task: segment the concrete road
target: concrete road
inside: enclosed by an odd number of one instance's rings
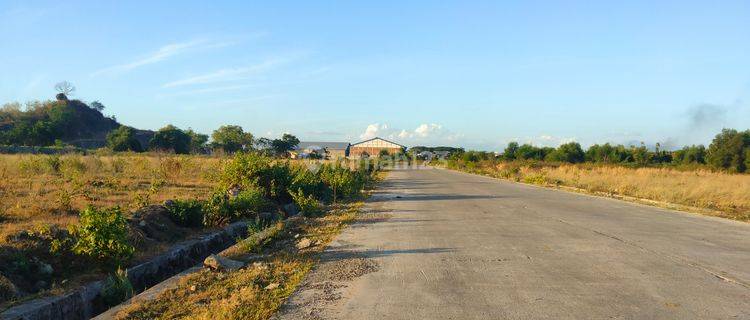
[[[438,169],[393,171],[366,207],[366,213],[360,221],[346,230],[323,255],[322,261],[277,315],[277,319],[750,319],[750,224],[672,211],[625,202],[542,188]]]

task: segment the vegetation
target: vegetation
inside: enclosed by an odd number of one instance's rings
[[[353,221],[362,203],[355,202],[350,204],[335,207],[325,215],[292,223],[284,223],[281,228],[270,226],[276,232],[270,241],[245,243],[238,250],[226,257],[232,259],[246,261],[249,257],[259,253],[266,258],[238,271],[228,272],[215,272],[203,270],[183,278],[176,288],[165,291],[153,300],[131,304],[117,314],[115,319],[177,319],[181,318],[202,319],[269,319],[287,298],[291,295],[315,262],[318,255],[329,242],[347,225]],[[293,244],[303,237],[314,241],[315,245],[303,250],[296,250]]]
[[[120,126],[120,127],[112,131],[108,134],[106,139],[107,147],[114,151],[129,151],[140,152],[145,151],[136,137],[136,132],[133,128],[125,126]]]
[[[65,99],[55,101],[33,102],[27,103],[24,109],[19,103],[5,104],[0,110],[0,144],[5,145],[50,146],[55,145],[57,141],[73,141],[81,139],[90,139],[94,137],[103,137],[111,131],[120,126],[114,119],[105,117],[97,107],[91,107],[80,100],[70,100]]]
[[[524,160],[508,161],[500,159],[479,160],[475,162],[466,162],[461,159],[452,159],[445,164],[449,168],[499,178],[551,187],[567,188],[578,191],[613,197],[630,197],[635,201],[645,201],[649,204],[662,206],[750,222],[750,175],[728,173],[707,168],[700,169],[663,167],[659,168],[643,167],[629,167],[617,164],[591,163],[581,163],[573,164],[554,162],[542,162],[534,160]]]
[[[150,149],[165,152],[172,152],[178,154],[186,154],[190,153],[192,145],[192,140],[190,135],[184,131],[172,125],[167,125],[167,126],[158,130],[154,135],[150,142]]]
[[[241,219],[257,220],[264,213],[264,217],[282,214],[279,208],[289,203],[295,203],[303,215],[313,217],[321,216],[332,201],[356,199],[375,171],[371,165],[356,165],[346,162],[324,164],[316,171],[301,163],[268,157],[256,152],[239,152],[229,159],[222,158],[157,154],[45,155],[0,155],[0,212],[4,212],[0,237],[0,272],[27,293],[42,291],[61,285],[63,279],[72,288],[82,280],[98,274],[110,274],[119,267],[125,267],[154,255],[165,248],[163,242],[186,236],[190,230],[197,232]],[[141,220],[122,207],[126,204],[132,210],[164,202],[161,214],[177,226],[191,229],[171,229],[165,238],[144,240],[140,223],[164,225],[164,221]],[[334,173],[340,180],[327,179],[327,173]]]
[[[73,253],[89,258],[108,267],[117,268],[127,263],[134,253],[135,249],[129,242],[127,237],[128,229],[128,225],[119,207],[115,207],[107,209],[97,209],[93,207],[87,207],[80,215],[80,221],[78,226],[71,226],[70,231],[74,243],[72,247]],[[59,243],[53,243],[53,250],[60,250],[61,245]]]
[[[231,153],[251,148],[253,143],[253,134],[246,132],[239,126],[233,125],[226,125],[219,128],[212,133],[211,137],[213,141],[212,144],[214,148],[222,149],[224,152]]]
[[[745,172],[750,166],[750,129],[743,132],[731,129],[724,129],[721,133],[716,136],[709,147],[707,152],[706,159],[707,163],[716,168],[721,168],[729,170],[731,172]]]
[[[690,166],[691,169],[701,167],[740,173],[746,171],[750,166],[750,130],[742,132],[731,129],[725,129],[716,137],[707,149],[702,145],[687,146],[681,149],[674,151],[663,150],[658,143],[651,149],[643,145],[626,147],[622,145],[600,144],[591,145],[585,152],[579,143],[573,142],[562,144],[556,148],[546,147],[537,147],[530,144],[520,145],[516,142],[510,142],[499,156],[492,153],[475,151],[457,152],[452,154],[451,160],[455,161],[459,160],[470,166],[476,162],[484,160],[511,161],[542,161],[560,163],[581,163],[618,164],[635,167],[640,166]]]

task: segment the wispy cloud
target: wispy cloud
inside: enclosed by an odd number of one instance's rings
[[[177,92],[157,95],[157,97],[162,98],[169,97],[184,96],[197,95],[214,93],[219,92],[237,91],[238,90],[256,87],[259,85],[256,84],[243,84],[239,85],[233,85],[214,87],[204,88]]]
[[[179,43],[175,43],[164,45],[154,52],[139,58],[131,62],[107,67],[96,71],[91,74],[92,77],[108,74],[109,75],[123,73],[144,66],[164,61],[172,57],[193,51],[231,46],[237,43],[236,41],[223,41],[225,42],[210,41],[206,39],[197,39],[191,41]]]
[[[442,125],[433,123],[422,123],[413,130],[398,129],[391,127],[387,124],[374,123],[367,126],[364,132],[358,136],[364,140],[376,137],[380,137],[407,143],[417,143],[421,144],[425,143],[444,144],[456,143],[459,139],[463,138],[463,135],[451,132],[445,129]]]
[[[166,83],[161,87],[168,88],[199,84],[243,80],[253,76],[289,61],[289,59],[281,58],[271,59],[255,65],[233,68],[227,68],[204,74],[181,79]]]

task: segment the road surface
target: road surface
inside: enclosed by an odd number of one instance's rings
[[[276,319],[706,319],[750,319],[750,224],[666,210],[627,202],[547,189],[440,169],[394,170],[366,205],[364,217],[343,232],[323,255],[320,263],[283,307]]]

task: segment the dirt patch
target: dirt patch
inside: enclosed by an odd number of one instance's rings
[[[173,242],[177,240],[182,239],[189,233],[188,229],[180,227],[173,223],[169,217],[169,213],[166,207],[159,205],[151,205],[142,208],[133,213],[130,219],[131,229],[139,234],[131,236],[136,243],[143,241],[150,245],[153,242]]]
[[[320,275],[326,280],[342,282],[353,280],[369,273],[376,272],[379,268],[378,264],[373,260],[361,257],[356,257],[352,258],[347,258],[323,264],[320,269]]]

